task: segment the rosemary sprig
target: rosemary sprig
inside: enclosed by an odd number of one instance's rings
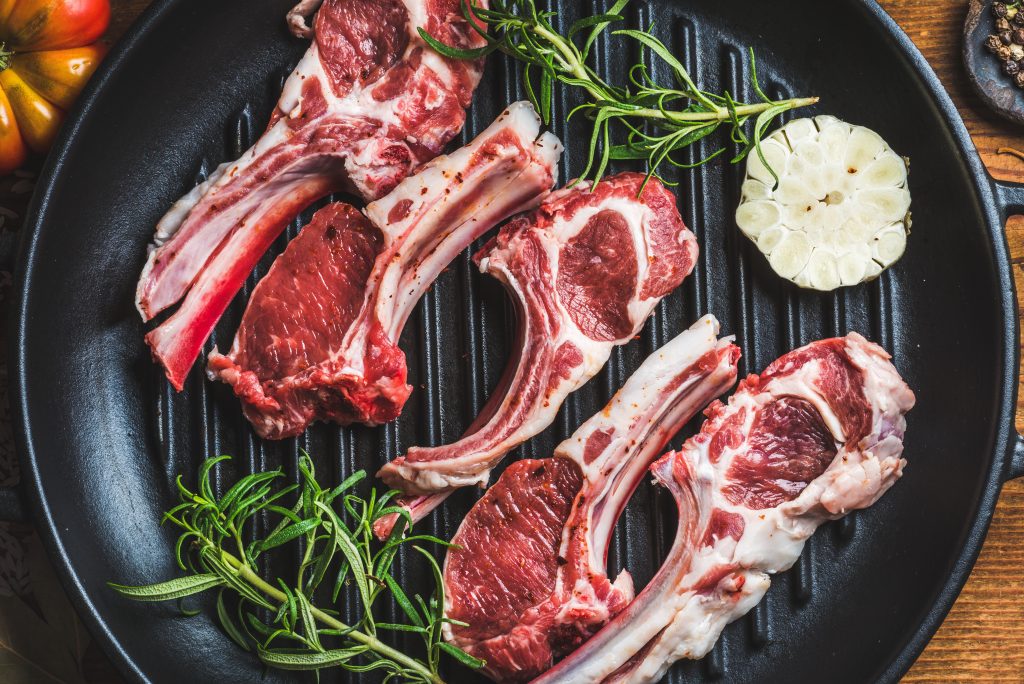
[[[180,503],[165,514],[164,520],[183,530],[176,545],[176,557],[184,577],[146,586],[109,585],[119,593],[139,601],[174,601],[217,588],[216,615],[226,634],[242,648],[254,651],[267,666],[306,671],[336,666],[352,672],[380,671],[386,681],[444,684],[438,672],[442,652],[470,667],[479,668],[484,663],[441,640],[444,600],[440,569],[434,557],[418,543],[450,544],[430,535],[404,535],[409,513],[392,504],[396,491],[379,496],[374,489],[366,500],[351,491],[367,474],[359,471],[331,490],[318,484],[311,459],[305,453],[300,460],[300,483],[281,487],[281,469],[245,476],[218,498],[210,485],[213,468],[229,456],[208,459],[200,468],[196,493],[177,480]],[[399,548],[409,544],[426,559],[435,580],[435,591],[428,601],[417,595],[410,598],[390,573]],[[293,579],[267,581],[258,572],[257,560],[266,552],[300,544],[302,560]],[[354,625],[344,624],[337,610],[318,606],[317,589],[322,586],[332,605],[337,603],[343,586],[355,585],[363,615]],[[381,631],[415,633],[423,639],[425,659],[401,652],[378,638]],[[373,608],[383,594],[388,594],[407,619],[402,624],[377,622]],[[376,544],[372,530],[376,521],[394,513],[402,518],[384,544]],[[245,542],[256,518],[265,515],[277,524],[261,539]]]
[[[612,159],[647,160],[650,177],[664,164],[684,169],[702,165],[726,152],[724,146],[696,163],[687,163],[676,157],[678,152],[715,132],[722,124],[729,125],[731,141],[740,147],[732,162],[737,164],[755,149],[765,164],[760,142],[773,121],[784,112],[817,103],[818,97],[771,100],[760,87],[751,49],[751,84],[760,101],[753,103],[737,102],[728,91],[720,95],[700,89],[681,62],[651,32],[623,29],[612,31],[611,35],[635,41],[670,67],[677,81],[671,88],[655,83],[645,63],[631,67],[628,88],[609,84],[587,63],[594,42],[612,24],[623,20],[621,13],[630,0],[617,0],[606,14],[588,17],[575,22],[563,37],[550,22],[556,12],[539,10],[534,0],[490,0],[487,10],[469,0],[462,0],[462,13],[488,44],[477,50],[457,49],[440,42],[421,28],[419,33],[432,48],[449,58],[476,59],[499,50],[524,64],[523,81],[526,92],[546,123],[550,123],[554,85],[559,83],[582,90],[589,100],[571,111],[569,117],[583,113],[594,123],[588,147],[588,163],[579,178],[600,181]],[[625,135],[615,142],[612,125],[620,124]]]

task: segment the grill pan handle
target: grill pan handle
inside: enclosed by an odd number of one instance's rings
[[[992,179],[993,186],[1001,220],[1004,226],[1010,217],[1016,215],[1024,215],[1024,184]],[[1012,450],[1009,461],[1008,471],[1006,475],[1007,480],[1024,477],[1024,438],[1016,430],[1012,422],[1011,424],[1012,433],[1010,439]]]

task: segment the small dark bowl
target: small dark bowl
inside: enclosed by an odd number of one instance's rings
[[[1024,123],[1024,89],[1018,88],[1009,76],[1003,72],[1001,62],[986,49],[985,44],[987,37],[995,31],[991,7],[993,3],[987,0],[970,0],[964,31],[963,58],[968,77],[985,104],[999,115],[1016,123]]]

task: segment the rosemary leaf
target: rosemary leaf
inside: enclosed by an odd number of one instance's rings
[[[127,597],[137,601],[152,602],[160,602],[178,599],[200,593],[208,589],[224,585],[224,580],[216,574],[208,573],[209,574],[196,575],[179,578],[160,583],[143,586],[128,586],[112,583],[107,583],[110,588]]]
[[[296,651],[285,649],[259,649],[258,654],[261,661],[268,665],[285,670],[314,670],[346,664],[353,658],[366,652],[365,646],[347,649],[337,649],[319,652]]]
[[[246,651],[252,650],[247,637],[240,627],[235,622],[225,602],[225,588],[218,592],[216,607],[218,620],[222,628],[229,637],[238,645]]]
[[[439,644],[439,649],[451,656],[464,665],[476,669],[483,667],[485,665],[485,661],[475,658],[464,651],[447,643],[443,642]]]

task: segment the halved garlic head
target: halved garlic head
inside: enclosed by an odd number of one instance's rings
[[[874,279],[903,255],[911,225],[908,162],[894,152],[876,132],[829,116],[793,120],[762,141],[763,161],[756,151],[750,153],[736,219],[738,226],[758,247],[778,274],[800,286],[825,292]]]

